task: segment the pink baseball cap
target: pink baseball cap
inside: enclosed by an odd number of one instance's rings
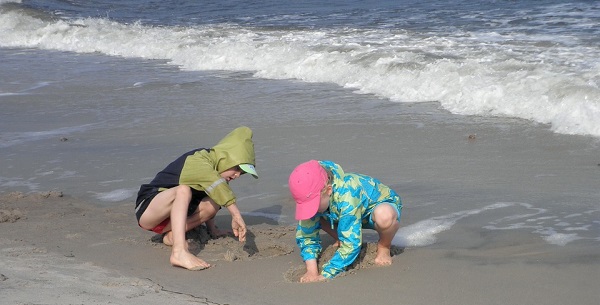
[[[319,163],[317,160],[311,160],[297,166],[290,175],[289,180],[289,189],[296,203],[296,209],[295,218],[298,220],[303,220],[311,218],[317,213],[320,203],[320,194],[327,181],[327,173]]]

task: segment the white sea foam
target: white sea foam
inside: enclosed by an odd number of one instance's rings
[[[419,247],[434,244],[436,240],[436,235],[451,228],[458,221],[466,217],[479,214],[485,211],[507,207],[512,205],[512,203],[496,203],[479,209],[467,210],[427,219],[399,229],[392,242],[395,245],[401,247]]]
[[[0,148],[10,147],[11,146],[21,144],[27,142],[40,140],[44,139],[48,139],[53,137],[62,136],[68,135],[72,133],[84,131],[91,129],[96,125],[94,124],[85,124],[83,125],[59,128],[51,130],[42,131],[20,132],[0,132]]]
[[[25,188],[29,190],[30,191],[35,191],[39,189],[39,183],[35,183],[31,181],[33,179],[28,179],[26,180],[18,178],[10,178],[0,177],[0,187],[7,188]]]
[[[23,89],[18,91],[19,92],[0,92],[0,97],[5,96],[19,96],[32,94],[33,91],[40,88],[45,87],[51,84],[50,82],[41,82],[39,83],[34,85],[28,88]]]
[[[94,193],[96,198],[102,201],[113,202],[121,201],[126,200],[131,198],[136,194],[138,190],[136,189],[118,189],[113,191],[98,193]]]
[[[551,244],[562,246],[564,246],[573,241],[583,239],[576,234],[571,234],[557,233],[554,231],[550,230],[545,233],[544,240]]]
[[[7,92],[3,92],[5,93],[0,93],[0,97],[7,96],[14,96],[25,95],[28,93],[23,93]]]
[[[353,89],[358,93],[374,94],[397,102],[412,102],[439,101],[444,108],[458,114],[516,117],[550,125],[558,133],[600,136],[600,49],[572,46],[567,36],[529,35],[520,37],[464,32],[462,37],[438,36],[424,38],[405,31],[384,29],[327,29],[290,31],[249,28],[225,25],[181,27],[152,27],[139,24],[122,24],[104,19],[54,20],[38,19],[16,10],[8,10],[0,14],[0,47],[25,47],[86,53],[97,52],[113,56],[167,60],[172,64],[188,70],[216,70],[253,71],[257,77],[280,79],[297,79],[309,82],[327,82]],[[535,46],[536,41],[564,44],[550,48]]]
[[[247,216],[263,217],[266,218],[273,220],[279,223],[282,222],[283,218],[284,219],[288,217],[284,215],[273,214],[271,213],[257,212],[242,212],[242,215]]]
[[[467,217],[479,214],[486,211],[510,207],[521,207],[531,212],[518,214],[502,217],[487,224],[483,229],[492,230],[528,230],[534,234],[538,234],[547,242],[551,244],[562,246],[577,240],[599,240],[598,232],[593,230],[592,227],[598,224],[598,220],[589,222],[585,219],[581,220],[586,223],[574,226],[568,223],[560,221],[557,216],[552,216],[534,217],[548,212],[547,209],[538,208],[526,203],[501,202],[484,207],[480,209],[467,210],[427,219],[402,228],[397,233],[393,240],[393,244],[400,247],[420,247],[430,245],[436,243],[436,235],[450,229],[460,220]],[[586,214],[598,213],[596,209]],[[582,233],[588,233],[584,237]],[[576,231],[581,233],[572,233]]]
[[[528,230],[535,234],[539,234],[545,241],[551,244],[562,246],[577,240],[599,240],[598,230],[591,229],[596,222],[588,220],[588,216],[598,212],[598,210],[591,210],[584,213],[571,214],[561,218],[557,216],[530,217],[542,214],[549,212],[545,209],[536,208],[529,204],[523,203],[516,203],[514,204],[535,212],[532,213],[518,214],[501,218],[483,227],[484,229],[493,230]],[[576,227],[571,223],[564,221],[568,217],[572,222],[575,218],[582,221],[575,223]],[[580,233],[571,233],[576,231]]]

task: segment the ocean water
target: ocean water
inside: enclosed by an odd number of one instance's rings
[[[558,133],[600,136],[600,4],[596,1],[476,1],[470,0],[432,1],[246,1],[20,1],[0,0],[0,47],[66,51],[78,53],[97,53],[128,58],[158,59],[186,71],[224,70],[229,71],[247,71],[256,77],[272,79],[294,79],[306,82],[325,82],[352,89],[358,94],[370,94],[399,103],[439,102],[444,109],[457,114],[514,117],[545,124]]]
[[[42,191],[56,189],[108,205],[133,199],[138,188],[181,151],[221,139],[224,130],[242,124],[290,128],[337,120],[337,128],[343,128],[343,119],[360,118],[402,128],[410,125],[418,130],[427,124],[447,124],[524,130],[523,137],[528,137],[529,125],[549,130],[544,139],[555,142],[551,135],[568,135],[577,143],[594,143],[579,152],[568,138],[549,150],[564,149],[565,155],[574,159],[597,152],[600,135],[600,2],[596,1],[252,1],[23,1],[0,0],[0,190]],[[414,247],[436,244],[443,233],[477,224],[478,231],[526,231],[555,246],[600,242],[599,199],[596,168],[583,168],[585,175],[572,177],[574,189],[545,196],[542,190],[533,193],[531,202],[522,200],[528,189],[516,194],[444,200],[451,192],[410,190],[412,179],[395,181],[411,197],[420,199],[407,205],[407,220],[394,243]],[[278,185],[257,192],[259,182],[241,181],[237,187],[246,205],[244,214],[270,218],[283,223],[292,223],[290,208],[273,209],[269,203],[288,199]],[[276,153],[280,164],[272,165],[260,175],[285,181],[289,163],[298,161],[274,147],[257,147],[258,162],[270,162]],[[559,187],[557,170],[547,161],[548,172],[532,173],[537,184]],[[447,152],[449,156],[430,162],[440,169],[469,151]],[[461,182],[474,188],[485,184],[465,174]],[[497,154],[513,157],[510,140],[504,141],[508,149]],[[397,174],[392,170],[379,169],[388,180]],[[363,147],[356,147],[355,155],[372,153]],[[507,188],[519,188],[520,182],[504,182]],[[307,141],[326,141],[303,135]],[[427,172],[428,168],[418,168],[414,173]],[[379,133],[391,136],[394,130]]]

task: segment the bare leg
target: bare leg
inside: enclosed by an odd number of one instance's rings
[[[320,221],[321,227],[324,231],[332,237],[333,237],[335,241],[334,246],[338,248],[340,244],[339,239],[337,233],[337,224],[332,230],[330,222],[325,219],[327,218],[321,217],[319,221]]]
[[[189,252],[187,242],[185,238],[187,219],[187,210],[191,197],[191,190],[189,186],[182,185],[166,190],[158,194],[152,201],[140,219],[140,226],[147,229],[151,229],[170,216],[170,226],[171,226],[173,246],[170,259],[172,265],[192,270],[202,270],[211,266],[204,261]]]
[[[392,264],[392,259],[390,251],[393,238],[398,230],[400,225],[397,219],[397,212],[390,204],[379,204],[373,212],[373,220],[375,223],[375,229],[379,235],[379,240],[377,246],[377,254],[375,259],[375,263],[380,266],[387,266]]]
[[[200,203],[195,213],[186,218],[186,223],[185,232],[189,231],[206,222],[207,222],[213,218],[219,210],[219,206],[211,199],[209,197],[205,197]],[[173,231],[171,231],[171,225],[169,224],[164,231],[167,232],[163,237],[163,243],[168,246],[173,246]]]

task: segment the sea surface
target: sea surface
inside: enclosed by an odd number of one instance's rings
[[[600,136],[600,3],[596,1],[484,1],[464,0],[442,1],[401,1],[393,0],[371,1],[347,0],[319,1],[70,1],[18,1],[0,0],[0,47],[66,51],[78,53],[96,53],[127,58],[159,59],[184,71],[205,71],[210,70],[247,71],[256,77],[272,79],[294,79],[306,82],[326,82],[353,89],[357,94],[370,94],[399,103],[439,102],[445,110],[458,114],[515,117],[550,125],[551,130],[559,133]],[[1,95],[14,94],[12,88],[2,88]]]
[[[574,141],[596,143],[600,137],[600,1],[465,1],[390,1],[333,0],[329,1],[212,1],[180,0],[22,1],[0,0],[0,190],[43,191],[55,189],[108,204],[133,200],[138,186],[152,178],[153,172],[139,170],[141,159],[149,158],[148,167],[155,168],[201,140],[214,144],[226,130],[245,124],[317,124],[324,120],[350,119],[357,114],[374,121],[392,122],[409,112],[416,124],[420,115],[434,122],[469,122],[541,127],[551,134],[572,136]],[[432,201],[421,202],[421,216],[399,234],[398,245],[423,246],[435,243],[436,236],[466,219],[495,211],[521,211],[495,215],[479,225],[486,230],[526,229],[553,245],[563,246],[576,241],[600,242],[599,195],[586,189],[579,193],[585,202],[576,202],[553,213],[551,207],[524,202],[499,200],[469,207],[465,204],[432,216],[427,206],[438,204]],[[246,197],[255,207],[253,215],[271,217],[286,222],[291,214],[260,209],[263,198]],[[401,113],[389,111],[388,105],[402,104]]]

